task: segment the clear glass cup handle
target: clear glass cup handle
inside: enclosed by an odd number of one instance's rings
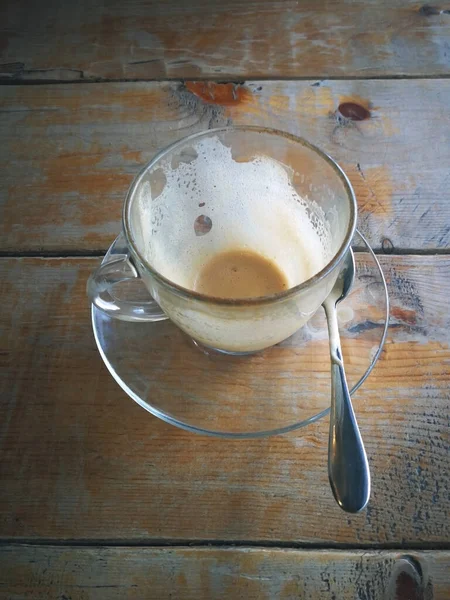
[[[117,299],[112,292],[113,285],[141,277],[131,260],[124,236],[122,232],[116,239],[105,256],[101,264],[90,276],[87,283],[87,293],[90,300],[95,306],[110,316],[124,321],[160,321],[168,318],[153,298],[149,295],[149,300],[138,303]]]

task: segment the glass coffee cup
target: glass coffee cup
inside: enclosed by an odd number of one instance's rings
[[[199,345],[226,353],[247,354],[272,346],[291,336],[315,313],[331,290],[355,232],[357,211],[355,196],[347,177],[332,159],[305,140],[280,131],[256,127],[217,128],[189,136],[162,151],[141,171],[132,184],[125,200],[123,214],[123,237],[88,280],[88,294],[94,305],[112,317],[137,322],[170,319]],[[196,288],[199,274],[218,255],[236,251],[252,251],[272,263],[286,276],[286,289],[262,296],[238,297],[222,297],[204,293]],[[137,303],[117,299],[113,291],[115,284],[140,277],[149,293],[148,301]]]

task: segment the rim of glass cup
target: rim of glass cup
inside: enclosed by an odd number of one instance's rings
[[[237,432],[215,431],[186,423],[168,414],[152,405],[134,392],[116,372],[105,353],[98,335],[97,329],[95,325],[96,313],[101,311],[91,304],[91,317],[94,336],[98,350],[109,372],[121,388],[139,405],[151,414],[174,426],[193,433],[224,439],[242,439],[240,440],[263,438],[292,432],[303,428],[321,419],[330,412],[330,407],[302,421],[278,428],[251,432]],[[384,326],[378,348],[372,358],[370,365],[362,376],[350,390],[352,396],[362,385],[370,375],[378,360],[384,347],[388,331],[390,308],[389,295],[386,280],[378,258],[362,233],[356,228],[356,234],[361,238],[377,267],[383,287],[385,306]],[[105,317],[111,319],[113,317]]]
[[[356,229],[357,213],[357,203],[354,191],[348,178],[339,165],[329,156],[317,147],[301,137],[275,129],[255,126],[236,126],[215,128],[192,134],[170,145],[156,154],[141,170],[133,181],[127,193],[122,213],[123,231],[132,257],[143,265],[158,282],[167,287],[173,292],[184,297],[221,306],[252,306],[285,300],[310,287],[323,279],[340,264],[350,245]],[[344,185],[350,205],[350,215],[348,227],[342,244],[338,250],[324,268],[312,277],[288,290],[269,295],[252,298],[238,299],[221,298],[203,294],[176,284],[154,269],[150,263],[145,259],[135,246],[130,226],[130,213],[136,190],[145,174],[161,160],[175,150],[194,140],[217,133],[231,133],[235,131],[261,133],[282,137],[308,148],[315,153],[331,166]]]

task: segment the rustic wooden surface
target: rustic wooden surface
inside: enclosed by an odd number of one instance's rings
[[[215,0],[168,1],[144,0],[91,2],[87,0],[37,3],[31,0],[4,2],[0,14],[3,40],[0,49],[0,76],[6,80],[58,80],[135,79],[213,77],[303,77],[411,75],[417,76],[446,75],[450,73],[449,37],[450,33],[450,6],[447,0],[431,4],[409,0],[373,0],[362,2],[347,0],[332,0],[325,2],[285,0],[231,0],[225,4]]]
[[[0,317],[2,421],[0,427],[1,456],[0,531],[3,540],[69,539],[138,541],[214,540],[366,545],[439,546],[450,539],[448,463],[449,459],[450,369],[448,297],[450,257],[444,256],[384,256],[382,260],[392,294],[392,325],[385,353],[369,379],[356,396],[356,408],[373,475],[373,493],[368,509],[357,517],[343,514],[334,501],[328,486],[326,467],[328,418],[301,431],[262,440],[232,441],[198,436],[167,425],[147,413],[127,397],[105,369],[94,342],[85,290],[87,276],[99,260],[91,258],[0,258],[0,292],[3,308]],[[366,326],[371,327],[379,315],[370,315]]]
[[[374,247],[403,250],[447,249],[450,242],[450,207],[449,198],[450,170],[450,81],[356,81],[253,82],[246,85],[199,83],[125,83],[78,85],[4,86],[0,97],[0,161],[3,165],[1,189],[0,252],[54,252],[75,253],[106,250],[119,230],[123,199],[133,176],[162,147],[193,132],[224,124],[255,124],[276,127],[309,138],[336,159],[349,175],[357,196],[360,210],[359,225]],[[365,112],[349,113],[341,106],[351,100]],[[368,115],[364,120],[353,120]]]
[[[450,4],[394,0],[351,1],[233,0],[223,5],[216,0],[38,2],[22,0],[0,3],[0,418],[0,599],[191,598],[274,599],[443,600],[450,598],[450,492],[449,488],[450,340],[449,292],[450,244]],[[119,231],[122,201],[132,177],[156,150],[190,133],[225,124],[254,124],[275,127],[306,137],[333,156],[349,175],[359,202],[359,226],[382,256],[392,299],[391,329],[383,358],[354,400],[370,460],[374,488],[367,511],[352,517],[341,512],[332,499],[326,475],[327,419],[288,435],[253,441],[227,441],[193,435],[160,422],[130,400],[109,375],[94,344],[85,289],[86,277]],[[370,336],[378,331],[380,315],[376,310],[361,327]]]
[[[0,600],[30,597],[37,600],[51,598],[61,600],[121,600],[126,597],[153,600],[193,600],[204,599],[291,600],[295,599],[320,600],[353,599],[372,600],[448,600],[448,572],[450,568],[450,553],[441,551],[411,553],[364,551],[348,552],[242,548],[132,548],[122,547],[110,548],[44,547],[14,545],[0,548]]]

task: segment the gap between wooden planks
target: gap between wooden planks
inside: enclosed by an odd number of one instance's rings
[[[27,0],[5,2],[0,14],[4,29],[0,59],[0,78],[6,81],[129,79],[153,79],[211,77],[218,78],[319,76],[450,75],[447,43],[450,32],[449,2],[430,4],[413,0],[381,0],[359,3],[348,0],[332,0],[327,3],[270,0],[254,2],[232,0],[225,5],[217,0],[193,0],[189,2],[144,0],[91,2],[62,0],[57,9],[47,0],[38,4]]]
[[[0,547],[0,599],[15,597],[52,598],[78,600],[112,600],[130,598],[193,600],[206,599],[288,600],[293,598],[313,600],[331,600],[349,598],[365,598],[372,600],[391,600],[422,598],[429,600],[448,600],[449,592],[450,552],[434,551],[409,553],[362,551],[322,551],[237,548],[89,548],[9,545]]]
[[[326,475],[327,420],[323,420],[302,431],[263,440],[241,441],[217,440],[177,430],[146,413],[124,394],[105,369],[93,340],[85,288],[86,279],[98,259],[0,259],[0,291],[3,309],[0,315],[1,404],[0,449],[0,536],[4,539],[66,539],[203,540],[213,539],[355,544],[438,544],[448,542],[450,533],[448,476],[450,363],[448,297],[450,257],[381,256],[389,284],[392,303],[392,323],[385,353],[369,379],[355,398],[355,406],[370,460],[373,477],[373,493],[368,509],[362,515],[345,516],[332,499]]]
[[[201,83],[142,83],[3,87],[0,99],[0,161],[3,165],[0,198],[2,217],[0,224],[0,253],[85,253],[105,251],[119,232],[122,204],[132,178],[162,147],[189,134],[216,126],[249,124],[275,127],[302,136],[316,144],[339,162],[352,182],[359,204],[359,226],[375,248],[390,251],[447,251],[450,239],[449,167],[450,163],[450,123],[449,114],[450,80],[426,81],[359,81],[254,82],[244,85]]]

